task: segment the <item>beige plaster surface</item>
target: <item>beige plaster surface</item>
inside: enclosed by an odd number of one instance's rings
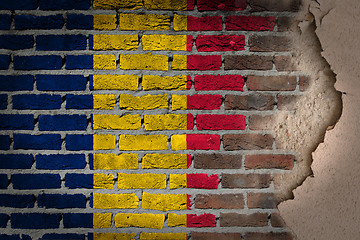
[[[307,178],[302,184],[293,191],[294,199],[283,202],[279,205],[280,213],[286,223],[294,232],[300,240],[309,240],[313,239],[320,240],[352,240],[360,239],[360,116],[360,48],[359,44],[360,30],[360,0],[312,0],[309,11],[315,16],[316,24],[316,33],[320,41],[323,50],[322,54],[329,64],[332,70],[336,75],[336,81],[335,88],[342,93],[343,107],[341,116],[334,129],[327,131],[324,140],[313,153],[313,162],[311,166],[314,175]]]

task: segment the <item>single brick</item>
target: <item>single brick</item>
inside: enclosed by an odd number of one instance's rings
[[[278,203],[279,203],[279,199],[273,194],[275,193],[248,193],[247,198],[247,200],[248,208],[252,209],[253,208],[270,209],[274,209],[276,208]]]
[[[119,22],[120,20],[120,30],[170,30],[170,17],[166,15],[152,14],[138,14],[126,13],[122,13],[121,12]]]
[[[159,95],[150,95],[150,94],[142,96],[135,96],[128,94],[121,94],[120,96],[120,100],[119,105],[120,109],[133,110],[142,110],[163,109],[168,109],[168,96],[167,94]]]
[[[32,75],[21,75],[15,76],[5,75],[1,75],[0,78],[0,91],[16,91],[29,90],[29,91],[33,90],[34,78]]]
[[[180,76],[172,76],[174,77],[167,76],[145,75],[143,75],[142,84],[143,90],[187,90],[191,88],[191,77],[189,76],[184,75]]]
[[[302,96],[286,95],[277,95],[277,108],[280,110],[286,110],[290,111],[295,110],[301,107],[300,105],[299,107],[299,101],[301,97]]]
[[[136,151],[139,150],[167,150],[168,148],[168,139],[166,135],[120,135],[119,140],[119,149],[122,150]]]
[[[108,170],[127,169],[138,169],[138,154],[130,153],[126,154],[124,153],[119,155],[113,154],[104,154],[98,153],[100,154],[96,154],[90,155],[90,169],[95,170],[99,169],[104,170]]]
[[[270,175],[264,174],[222,174],[222,187],[225,188],[257,188],[255,189],[268,188],[270,185],[271,179]]]
[[[0,213],[0,228],[5,228],[7,227],[7,223],[9,219],[9,216],[6,214]],[[0,236],[1,238],[1,234]]]
[[[245,55],[228,55],[224,57],[225,60],[224,65],[226,70],[272,70],[273,68],[273,57],[271,56],[246,55]]]
[[[268,225],[268,214],[266,213],[243,214],[234,213],[220,213],[220,226],[223,227],[264,227]]]
[[[11,25],[11,15],[4,14],[0,14],[0,30],[9,30]]]
[[[112,194],[93,193],[92,196],[93,208],[98,209],[134,209],[138,208],[139,204],[139,198],[134,194],[136,193],[113,194]]]
[[[206,11],[225,10],[232,10],[230,11],[239,10],[244,10],[246,7],[246,0],[199,0],[197,3],[198,10],[201,11]]]
[[[64,228],[93,228],[93,214],[91,213],[64,213],[63,215],[62,213],[63,219]]]
[[[155,51],[159,50],[176,51],[191,51],[192,49],[193,41],[193,37],[190,35],[143,35],[142,40],[143,51]]]
[[[67,194],[40,194],[37,199],[38,207],[43,208],[55,208],[59,209],[70,208],[85,208],[86,206],[86,196],[82,194],[75,194],[71,195]]]
[[[287,32],[285,31],[294,32],[299,31],[299,26],[298,28],[299,21],[298,21],[292,17],[278,17],[277,20],[277,27],[279,32]]]
[[[130,90],[134,91],[138,89],[139,81],[139,77],[136,75],[93,75],[95,76],[90,76],[90,89],[93,90]]]
[[[37,1],[35,0],[14,0],[12,1],[1,1],[0,5],[0,9],[5,10],[35,10],[37,7]]]
[[[115,56],[110,54],[105,54],[107,55],[93,55],[93,69],[98,70],[116,70],[116,58]]]
[[[221,55],[206,55],[208,56],[202,55],[173,55],[172,68],[174,70],[198,70],[202,71],[209,70],[220,70],[220,69],[222,65],[222,59]]]
[[[81,35],[80,34],[76,35],[40,35],[36,36],[36,50],[41,51],[65,51],[82,50],[86,50],[87,44],[87,39],[85,35]]]
[[[266,116],[258,115],[250,115],[248,121],[249,129],[254,130],[269,130],[273,128],[273,123],[275,115],[264,115]]]
[[[67,15],[66,28],[70,30],[77,29],[92,30],[93,28],[93,19],[94,19],[93,15],[74,14],[69,14]]]
[[[220,233],[212,232],[191,232],[191,236],[193,240],[237,240],[241,239],[241,233],[237,233],[219,232]]]
[[[168,71],[168,56],[164,55],[153,55],[151,52],[147,54],[138,54],[124,55],[120,55],[120,69],[127,70],[151,70]]]
[[[97,50],[137,50],[139,42],[138,37],[138,35],[90,35],[90,49]]]
[[[267,36],[251,35],[249,38],[249,43],[250,51],[253,52],[280,52],[291,51],[292,49],[292,43],[290,38],[285,36],[273,36],[271,35]]]
[[[34,195],[16,195],[0,194],[0,205],[1,207],[18,208],[33,208],[36,200]]]
[[[95,173],[93,176],[93,188],[96,189],[113,189],[114,187],[114,176],[113,174]]]
[[[110,228],[112,224],[112,213],[94,213],[93,216],[93,228]]]
[[[275,99],[274,97],[270,95],[257,94],[253,94],[251,95],[226,95],[225,100],[225,109],[228,110],[256,110],[260,111],[269,110],[273,110],[274,108],[275,103]]]
[[[39,0],[39,9],[42,10],[73,10],[71,9],[78,10],[87,10],[89,9],[91,5],[89,0],[79,0],[75,1],[71,0]]]
[[[194,80],[195,82],[195,90],[198,91],[202,91],[202,90],[206,91],[211,90],[211,91],[218,90],[241,91],[243,91],[244,79],[244,77],[240,75],[196,75]]]
[[[49,55],[45,55],[43,56],[14,56],[14,69],[17,70],[57,70],[62,68],[62,57],[60,56]]]
[[[173,21],[175,31],[221,31],[222,29],[222,17],[220,16],[212,16],[196,17],[183,15],[179,15],[175,14],[174,17],[174,23]]]
[[[295,61],[294,57],[288,56],[276,56],[274,61],[277,71],[297,71],[297,65]]]
[[[272,228],[273,227],[286,227],[286,224],[284,220],[279,213],[272,213],[270,216],[270,220]]]
[[[216,216],[212,214],[207,214],[205,213],[200,215],[192,214],[187,214],[187,227],[201,228],[202,227],[216,227]]]
[[[98,0],[94,0],[93,3],[93,8],[96,9],[114,9],[112,10],[122,9],[133,10],[138,9],[143,7],[143,3],[142,0]]]
[[[179,11],[190,10],[194,10],[194,0],[182,0],[178,1],[166,0],[146,0],[144,1],[145,9],[148,10],[166,10]]]
[[[223,137],[223,141],[224,149],[228,151],[239,150],[255,150],[268,149],[272,149],[273,142],[274,140],[272,135],[268,134],[262,135],[264,134],[225,134]]]
[[[240,169],[242,165],[242,155],[237,154],[235,155],[229,155],[214,153],[210,154],[195,154],[194,159],[194,168],[199,169]]]
[[[243,194],[206,194],[208,195],[201,194],[197,194],[195,198],[195,208],[200,209],[243,209],[244,207],[244,199]]]
[[[37,89],[41,91],[84,91],[86,88],[87,78],[81,75],[36,75],[36,79]]]
[[[34,37],[31,35],[0,35],[0,49],[19,50],[24,49],[28,49],[33,48],[34,44]]]
[[[93,96],[91,95],[75,95],[69,94],[67,95],[66,96],[66,109],[93,109]]]
[[[66,57],[66,64],[65,68],[69,70],[78,69],[93,69],[93,56],[91,55],[69,55],[67,56]]]
[[[115,149],[116,143],[116,137],[115,135],[107,134],[94,134],[93,137],[93,150],[108,150]]]
[[[299,90],[302,91],[306,91],[310,88],[311,84],[311,78],[308,76],[300,76],[299,79]]]
[[[192,114],[163,114],[159,115],[145,115],[144,118],[144,126],[146,131],[168,130],[192,130],[194,125],[194,122]]]
[[[60,134],[48,134],[38,135],[18,134],[14,134],[14,149],[24,149],[29,150],[27,149],[42,150],[61,150],[62,139]]]
[[[26,110],[24,109],[39,110],[45,110],[60,109],[62,102],[62,97],[59,95],[53,95],[43,94],[37,95],[33,94],[29,95],[21,94],[23,95],[13,95],[12,99],[13,103],[13,109]]]
[[[141,232],[140,235],[140,239],[143,240],[165,240],[169,239],[176,240],[187,240],[188,238],[187,233],[153,233]]]
[[[9,181],[7,175],[8,174],[0,174],[0,189],[7,189],[8,185],[9,185]]]
[[[34,161],[33,156],[29,154],[1,154],[0,157],[0,169],[29,169],[31,168]]]
[[[199,114],[196,118],[196,125],[198,130],[244,130],[246,126],[246,122],[245,117],[244,115],[223,115],[203,114]]]
[[[296,76],[257,76],[251,75],[253,76],[248,76],[247,81],[246,83],[249,91],[292,91],[296,89],[297,82],[296,80]]]
[[[62,155],[58,154],[54,155],[36,155],[36,168],[39,169],[59,170],[70,169],[84,169],[86,165],[85,155],[83,154],[66,154]]]
[[[170,189],[185,188],[187,187],[187,174],[169,174],[169,181]]]
[[[12,213],[11,216],[11,227],[15,229],[52,229],[59,228],[61,214],[56,214],[36,213]]]
[[[300,6],[300,0],[289,1],[285,1],[267,0],[266,1],[262,0],[251,0],[247,2],[251,6],[251,11],[263,11],[280,12],[284,12],[288,11],[291,12],[295,12],[299,10]]]
[[[0,129],[3,130],[33,130],[34,128],[34,116],[31,114],[26,115],[22,115],[18,114],[19,115],[11,114],[1,114],[0,117]]]
[[[187,109],[192,110],[213,110],[220,109],[222,102],[222,95],[190,95],[192,96],[187,96]],[[174,94],[173,97],[174,99]]]
[[[142,208],[145,209],[158,210],[162,211],[179,210],[184,210],[188,209],[188,196],[190,196],[191,195],[183,194],[152,194],[144,192],[143,191],[142,198]]]
[[[94,19],[93,21],[95,30],[115,30],[117,26],[117,22],[116,15],[94,15]]]
[[[82,130],[86,130],[87,126],[87,119],[86,115],[40,115],[39,118],[39,130],[42,131],[63,131]]]
[[[245,50],[244,45],[245,47],[245,36],[243,35],[199,35],[196,39],[196,46],[198,51],[201,52],[227,51],[238,51]]]
[[[10,60],[10,55],[0,55],[0,70],[7,70],[9,68]],[[1,22],[1,18],[0,20]]]
[[[100,115],[96,114],[97,115],[93,115],[93,122],[92,120],[93,129],[97,130],[98,129],[105,129],[126,130],[139,130],[141,127],[141,118],[139,114],[134,115],[130,115],[130,114],[120,116],[118,115],[114,115],[104,114]]]
[[[75,240],[85,240],[85,235],[75,234],[70,233],[66,234],[46,233],[48,234],[44,234],[41,238],[43,240],[61,240],[59,239],[66,240],[70,240],[68,239]]]
[[[62,28],[64,23],[62,15],[37,16],[31,15],[15,15],[14,22],[15,20],[15,28],[16,30],[37,29],[60,29]]]
[[[294,155],[281,155],[269,154],[266,154],[262,155],[247,155],[245,158],[245,168],[248,169],[269,169],[274,168],[279,169],[290,170],[293,168],[295,159]]]
[[[219,184],[219,179],[217,174],[212,175],[202,174],[198,173],[200,174],[186,174],[187,180],[187,188],[191,188],[208,189],[217,189]]]
[[[0,135],[0,150],[9,150],[10,148],[10,136],[6,135]]]
[[[114,109],[115,105],[117,100],[116,99],[117,96],[114,94],[97,94],[93,95],[93,105],[94,109],[103,110],[110,110]]]
[[[8,95],[6,94],[0,94],[0,109],[7,109],[8,101]],[[0,144],[1,145],[1,142]],[[0,148],[1,150],[1,147]]]
[[[164,154],[155,153],[151,154],[146,154],[142,159],[142,168],[145,169],[187,169],[191,164],[191,155],[187,154]]]
[[[149,173],[137,174],[133,174],[119,173],[118,176],[118,188],[121,189],[165,189],[166,187],[166,174],[155,174]]]
[[[187,218],[186,214],[179,215],[174,213],[168,213],[168,221],[167,226],[170,227],[186,227],[187,223]]]
[[[88,150],[93,150],[93,136],[91,135],[82,135],[78,134],[76,135],[66,135],[65,140],[66,145],[66,149],[71,151]]]
[[[165,215],[163,214],[156,214],[144,213],[140,214],[132,213],[119,213],[115,215],[114,219],[115,223],[115,227],[120,228],[136,227],[141,228],[147,228],[162,229],[165,221]]]
[[[91,189],[93,188],[93,174],[71,174],[67,173],[66,175],[65,173],[65,187],[67,187],[70,189],[82,188]]]
[[[267,17],[259,16],[227,16],[226,19],[226,30],[229,31],[272,31],[274,30],[275,22],[275,17],[271,16],[265,16]]]
[[[244,234],[244,240],[293,240],[293,237],[291,233],[287,232],[269,232],[265,233],[257,232],[249,232]]]

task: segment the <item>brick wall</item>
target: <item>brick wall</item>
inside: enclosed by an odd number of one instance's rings
[[[308,77],[296,69],[293,63],[291,36],[296,29],[292,20],[299,9],[299,0],[280,5],[279,1],[239,0],[228,1],[220,0],[172,0],[93,0],[14,0],[0,2],[0,182],[0,239],[260,239],[292,239],[292,235],[285,226],[276,209],[278,200],[273,179],[274,175],[286,173],[295,167],[296,157],[293,153],[278,149],[270,128],[273,119],[280,110],[293,110],[297,99],[308,87]]]

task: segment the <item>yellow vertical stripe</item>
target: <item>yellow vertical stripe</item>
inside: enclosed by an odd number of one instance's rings
[[[114,154],[104,154],[100,153],[98,154],[94,154],[93,157],[93,169],[95,170],[99,169],[104,170],[108,170],[127,169],[138,169],[138,154],[131,153],[127,154],[122,154],[118,155]]]
[[[94,213],[93,216],[93,228],[109,228],[111,227],[112,219],[112,213]]]
[[[116,95],[114,94],[96,94],[94,95],[93,96],[93,108],[99,110],[112,110],[114,107],[116,103]]]
[[[138,208],[139,202],[139,200],[135,193],[112,194],[111,194],[93,193],[93,208],[98,209],[134,209]]]
[[[187,16],[183,15],[180,15],[176,14],[175,13],[173,22],[174,30],[177,31],[187,31]]]
[[[94,30],[115,30],[117,26],[116,21],[116,15],[94,15],[93,26]]]
[[[98,173],[94,173],[93,176],[93,188],[96,189],[113,189],[114,185],[114,176],[111,174]]]
[[[99,134],[94,134],[93,137],[93,150],[108,150],[115,149],[116,143],[116,136],[108,134],[104,134],[98,135]]]
[[[93,69],[98,70],[116,70],[116,59],[114,55],[93,55]]]
[[[172,110],[186,110],[187,108],[187,95],[172,95]]]
[[[187,186],[187,178],[186,174],[170,174],[169,177],[169,181],[170,189],[182,188],[186,188]]]
[[[185,55],[173,55],[172,68],[174,70],[186,70],[187,68],[187,56]]]
[[[171,138],[171,146],[172,150],[176,151],[181,150],[186,150],[187,148],[187,141],[186,134],[182,135],[172,135]]]
[[[187,225],[187,218],[186,214],[180,215],[173,213],[169,213],[168,216],[168,227],[186,227]]]

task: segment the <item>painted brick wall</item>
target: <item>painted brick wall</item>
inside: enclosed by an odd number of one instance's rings
[[[278,214],[273,176],[290,171],[295,167],[296,157],[293,153],[278,149],[270,128],[273,118],[280,110],[292,110],[291,103],[306,90],[308,79],[292,65],[291,31],[296,31],[292,19],[299,8],[299,1],[295,0],[290,5],[280,5],[278,1],[240,0],[143,0],[14,0],[10,1],[0,0],[0,7],[0,213],[0,239],[256,239],[271,239],[290,240],[292,236]]]

